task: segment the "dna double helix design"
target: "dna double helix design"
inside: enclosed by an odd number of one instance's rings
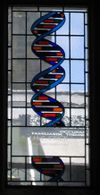
[[[64,24],[65,18],[63,13],[55,12],[51,12],[46,15],[40,18],[32,25],[31,30],[32,32],[36,37],[32,44],[32,51],[42,60],[43,60],[51,65],[51,67],[50,67],[36,75],[32,80],[31,84],[31,88],[35,93],[36,94],[32,97],[31,104],[32,108],[38,115],[42,117],[50,120],[50,122],[46,123],[45,126],[64,126],[64,122],[62,120],[64,113],[64,108],[62,104],[55,99],[45,94],[45,92],[55,87],[62,82],[65,76],[65,72],[64,69],[60,66],[64,59],[65,55],[65,54],[62,48],[55,43],[50,41],[50,40],[45,39],[45,37],[56,31]]]
[[[57,31],[63,25],[65,21],[65,17],[63,12],[50,12],[44,16],[41,17],[34,22],[31,28],[31,30],[32,34],[36,36],[36,39],[33,41],[32,46],[32,52],[42,60],[50,65],[49,68],[46,69],[40,72],[35,76],[33,78],[31,82],[31,88],[34,92],[35,93],[32,98],[31,101],[31,106],[34,111],[40,116],[44,118],[50,120],[43,126],[50,127],[54,127],[65,126],[63,121],[62,119],[64,115],[64,108],[62,104],[54,98],[51,97],[46,94],[46,92],[53,88],[54,88],[62,82],[65,76],[65,72],[61,65],[64,60],[65,56],[64,50],[58,45],[54,42],[53,42],[44,37],[46,37]],[[32,165],[39,171],[43,174],[52,177],[51,181],[59,180],[64,171],[64,164],[62,160],[58,157],[57,156],[51,157],[43,157],[39,156],[37,157],[32,157]]]

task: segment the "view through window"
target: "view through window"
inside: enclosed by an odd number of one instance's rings
[[[70,9],[66,7],[9,7],[8,12],[8,113],[8,117],[7,162],[7,181],[8,185],[47,186],[88,186],[90,182],[89,177],[90,164],[89,161],[89,146],[90,142],[89,137],[89,91],[88,86],[89,82],[88,53],[88,28],[87,9]]]

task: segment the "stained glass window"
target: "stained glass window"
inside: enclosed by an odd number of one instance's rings
[[[88,46],[88,28],[87,9],[70,9],[66,7],[9,7],[8,12],[8,118],[7,163],[7,181],[8,185],[46,186],[86,186],[90,185],[89,176],[90,165],[89,160],[89,147],[90,143],[89,136],[89,89]]]

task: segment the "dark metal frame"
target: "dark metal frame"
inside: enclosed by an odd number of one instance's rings
[[[98,119],[96,109],[98,105],[97,103],[98,87],[97,83],[98,69],[98,54],[96,48],[97,48],[96,41],[97,41],[96,37],[97,33],[96,18],[96,6],[94,2],[90,5],[88,1],[80,0],[74,1],[57,2],[59,6],[62,4],[66,4],[70,6],[84,6],[84,5],[88,6],[89,12],[89,49],[90,65],[91,63],[90,70],[90,125],[91,133],[90,131],[91,145],[91,154],[92,154],[90,158],[91,160],[91,187],[83,189],[78,187],[79,188],[65,188],[61,189],[55,188],[46,188],[40,189],[41,188],[37,187],[34,189],[29,187],[29,188],[24,186],[19,189],[13,186],[8,188],[5,186],[6,176],[6,147],[5,149],[6,141],[6,136],[7,136],[6,132],[7,100],[6,101],[7,93],[7,62],[7,24],[7,12],[7,4],[3,4],[3,8],[1,11],[3,18],[2,26],[3,30],[1,33],[2,38],[0,42],[2,46],[0,51],[2,55],[1,56],[2,67],[0,73],[1,83],[0,100],[1,104],[0,104],[2,112],[0,118],[0,125],[1,151],[2,161],[0,162],[1,164],[1,181],[0,185],[2,183],[1,189],[3,193],[7,192],[7,194],[10,194],[19,192],[20,194],[25,193],[29,194],[33,193],[33,191],[36,193],[49,193],[49,190],[51,190],[50,194],[51,193],[55,193],[55,192],[66,194],[66,193],[71,194],[81,194],[79,193],[85,194],[94,193],[96,189],[97,185],[97,173],[96,169],[97,157],[97,151],[98,149],[96,140],[98,133],[97,129]],[[48,3],[44,1],[41,2],[45,3],[49,5],[54,4],[52,1],[48,1]],[[22,1],[18,2],[17,0],[17,4],[26,3]],[[9,0],[8,5],[9,3],[13,4],[13,2]],[[34,0],[35,4],[39,2],[35,1]],[[16,4],[16,0],[14,3]],[[2,22],[2,18],[1,16],[1,20]]]

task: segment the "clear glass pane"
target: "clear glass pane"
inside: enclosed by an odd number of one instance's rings
[[[69,61],[68,60],[64,60],[64,61],[61,66],[64,68],[65,72],[65,77],[63,81],[62,80],[62,84],[64,82],[69,82]]]
[[[87,25],[85,25],[85,47],[88,47],[88,34],[87,29]]]
[[[41,60],[41,67],[42,71],[48,69],[50,66],[51,68],[51,65]]]
[[[11,57],[11,48],[9,46],[8,51],[8,58],[10,61]]]
[[[72,158],[71,164],[72,162],[72,167],[71,174],[72,172],[71,177],[72,181],[84,181],[85,179],[85,167],[84,163],[85,165],[84,158]]]
[[[40,7],[39,10],[42,11],[62,11],[62,7],[56,7],[58,6],[54,7]]]
[[[24,12],[20,13],[22,12],[14,12],[13,15],[13,33],[16,34],[25,34],[25,13]]]
[[[11,73],[12,72],[8,71],[8,90],[9,94],[11,90]]]
[[[65,58],[68,58],[69,56],[69,40],[67,36],[65,37],[61,37],[57,36],[56,38],[56,42],[62,49],[63,47],[63,49],[65,53]]]
[[[78,59],[83,58],[84,58],[84,38],[82,37],[77,37],[73,36],[72,38],[71,36],[71,57],[74,58],[80,58]]]
[[[84,81],[84,61],[76,60],[72,60],[71,63],[71,81],[77,83],[83,83]]]
[[[72,126],[84,126],[85,124],[84,113],[84,109],[80,109],[76,108],[75,109],[71,109],[72,121]]]
[[[15,7],[13,7],[13,8],[14,11],[18,11],[19,10],[23,12],[24,11],[37,11],[37,7],[33,6],[35,7],[31,6],[31,7],[26,6],[28,7],[20,6],[22,7],[17,6]]]
[[[21,81],[25,82],[25,60],[13,60],[13,81],[16,82],[23,82]]]
[[[31,82],[34,76],[40,72],[40,60],[36,60],[35,59],[31,60],[28,60],[27,63],[27,81],[30,82]]]
[[[12,143],[11,142],[11,127],[8,127],[8,144]]]
[[[11,7],[9,7],[8,10],[8,22],[11,22]]]
[[[11,110],[13,111],[12,112],[13,116],[12,114],[12,120],[13,118],[12,122],[14,126],[25,126],[25,109],[21,108],[15,108]]]
[[[71,34],[74,35],[83,35],[84,33],[84,14],[82,13],[71,13]]]
[[[85,13],[85,24],[89,23],[88,22],[87,13]]]
[[[35,113],[37,112],[33,112],[35,111],[31,108],[29,109],[27,109],[27,113],[29,120],[27,122],[29,123],[26,125],[33,126],[40,126],[40,117]]]
[[[57,100],[62,103],[64,107],[69,107],[69,85],[65,84],[59,84],[57,87],[57,92],[56,97],[57,95]]]
[[[38,58],[32,51],[31,46],[34,40],[35,40],[35,36],[27,36],[27,58]]]
[[[25,103],[26,105],[25,100],[26,100],[25,93],[25,85],[23,84],[13,84],[13,94],[12,95],[13,107],[25,107]]]
[[[80,84],[71,84],[71,90],[72,96],[75,92],[77,95],[77,93],[81,95],[82,93],[84,96],[84,85],[79,83]]]
[[[40,13],[36,12],[31,13],[33,12],[28,12],[27,15],[27,32],[28,34],[32,34],[31,29],[32,24],[36,21],[36,19],[40,18]]]
[[[68,35],[69,33],[69,14],[67,13],[65,13],[65,22],[63,26],[62,25],[62,29],[61,27],[57,32],[57,35]]]
[[[13,36],[13,58],[25,58],[25,36]]]
[[[70,112],[68,108],[65,108],[64,113],[63,119],[62,119],[65,125],[66,126],[70,126]],[[68,103],[67,105],[69,106]],[[67,135],[67,132],[66,133]]]
[[[84,107],[85,106],[84,101],[84,94],[81,92],[76,91],[78,92],[73,92],[71,96],[71,106],[74,107]]]
[[[8,24],[8,46],[11,46],[11,24]]]
[[[8,70],[11,70],[11,60],[8,60]]]

